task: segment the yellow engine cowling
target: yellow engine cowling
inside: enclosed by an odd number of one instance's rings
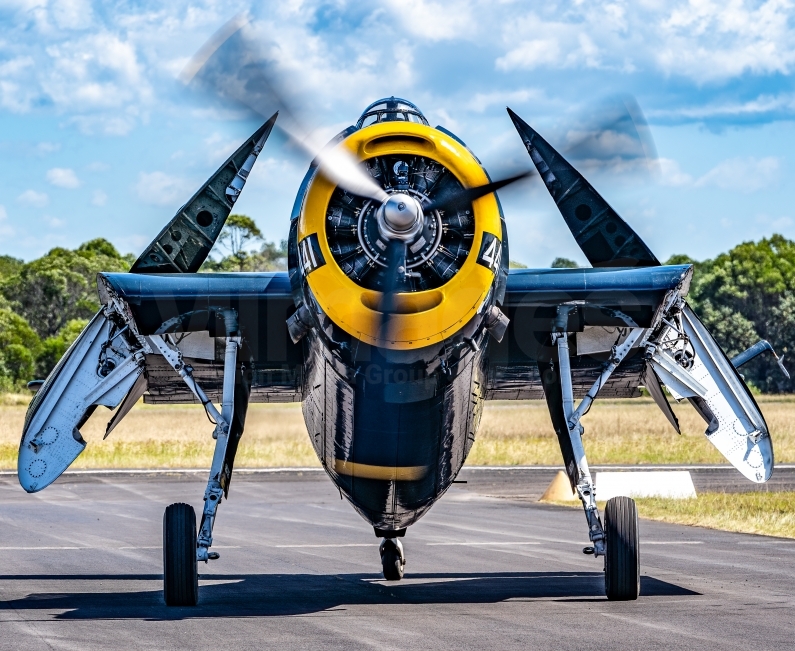
[[[349,277],[336,262],[329,247],[327,230],[327,212],[336,185],[321,174],[316,174],[306,192],[298,223],[298,249],[306,251],[310,248],[302,245],[303,240],[313,235],[312,242],[319,248],[325,263],[307,274],[307,282],[319,306],[336,325],[352,336],[368,344],[396,350],[412,350],[437,343],[453,335],[480,310],[494,281],[496,267],[477,263],[477,259],[486,233],[491,233],[500,243],[502,233],[499,207],[494,195],[490,194],[473,201],[474,234],[467,258],[452,278],[437,288],[398,294],[396,313],[389,317],[388,341],[379,338],[383,316],[379,309],[383,293],[362,287]],[[347,148],[360,161],[383,155],[404,155],[421,156],[436,161],[452,173],[465,188],[488,183],[489,179],[480,164],[465,146],[443,132],[422,124],[395,121],[378,123],[355,132],[335,146]]]

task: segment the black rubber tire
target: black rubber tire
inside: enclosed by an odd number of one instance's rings
[[[384,548],[381,556],[383,573],[385,580],[390,581],[397,581],[402,579],[404,574],[404,565],[401,560],[400,554],[396,546],[387,544]]]
[[[167,606],[195,606],[198,602],[198,590],[197,541],[196,516],[192,506],[182,503],[175,503],[166,508],[163,520],[163,553],[164,599]]]
[[[639,597],[640,583],[640,568],[637,509],[634,500],[624,496],[612,498],[608,501],[605,508],[606,555],[605,560],[605,590],[608,600],[622,601],[635,600]]]

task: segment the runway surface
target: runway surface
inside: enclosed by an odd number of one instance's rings
[[[394,584],[381,580],[377,538],[322,474],[311,472],[244,475],[234,478],[229,502],[222,503],[214,537],[221,559],[201,566],[199,607],[166,609],[161,598],[161,527],[163,510],[170,502],[187,501],[200,509],[205,477],[189,473],[166,476],[72,475],[37,495],[25,495],[13,476],[0,476],[0,551],[3,560],[0,578],[0,649],[278,649],[776,649],[792,646],[795,569],[795,541],[721,532],[641,521],[642,590],[638,602],[606,602],[600,561],[580,553],[588,538],[581,510],[540,505],[529,500],[536,488],[520,487],[522,474],[504,475],[468,470],[462,479],[404,538],[408,561],[405,580]]]

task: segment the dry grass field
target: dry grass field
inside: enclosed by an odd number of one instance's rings
[[[212,426],[199,406],[151,406],[138,404],[106,441],[101,439],[111,412],[100,408],[81,430],[89,446],[77,460],[73,468],[202,468],[210,465],[213,449]],[[682,435],[676,434],[650,399],[598,401],[584,419],[586,448],[591,464],[726,463],[704,436],[705,425],[688,403],[674,406],[682,427]],[[703,494],[692,500],[638,499],[641,517],[727,530],[795,538],[795,493]],[[477,439],[467,462],[471,465],[561,465],[561,457],[544,402],[499,402],[486,405]],[[318,466],[298,404],[256,405],[250,408],[236,463],[238,467]],[[770,396],[758,398],[772,434],[777,462],[795,462],[795,396]],[[28,396],[0,395],[0,469],[14,469]]]
[[[193,468],[209,466],[213,449],[212,426],[199,406],[151,406],[138,404],[106,441],[101,440],[110,412],[101,407],[83,428],[83,435],[90,445],[74,464],[74,468]],[[591,464],[610,463],[645,464],[670,463],[723,463],[723,459],[703,435],[705,425],[688,403],[674,406],[682,427],[682,436],[676,434],[650,399],[598,401],[584,419],[586,448]],[[468,460],[470,465],[559,465],[562,459],[544,402],[487,403],[476,442]],[[319,464],[309,442],[299,404],[265,405],[255,404],[250,408],[236,463],[240,467],[314,466]],[[795,462],[795,396],[769,396],[759,400],[772,434],[777,462]],[[0,405],[0,468],[15,469],[17,452],[28,396],[4,396]]]
[[[637,499],[639,517],[667,522],[705,527],[715,529],[765,535],[795,538],[795,492],[752,492],[739,494],[717,493],[703,493],[696,498],[683,500],[652,498]]]
[[[744,533],[795,538],[795,492],[776,492],[724,493],[702,493],[691,499],[636,498],[639,517],[652,520]],[[578,509],[582,508],[578,501],[557,502],[553,501],[556,505]],[[603,513],[605,502],[599,502],[599,508]]]

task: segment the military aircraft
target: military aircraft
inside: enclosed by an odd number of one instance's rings
[[[416,105],[392,96],[374,103],[319,153],[302,181],[290,219],[288,272],[265,273],[199,273],[275,124],[276,114],[254,132],[173,217],[127,273],[102,273],[97,278],[102,307],[39,388],[26,415],[17,470],[23,489],[35,493],[52,483],[87,447],[79,430],[99,405],[116,409],[107,426],[107,437],[140,398],[153,404],[201,403],[213,423],[214,452],[199,525],[191,505],[168,505],[163,518],[164,597],[168,606],[196,605],[198,598],[198,562],[219,559],[211,549],[218,506],[227,496],[249,403],[301,401],[309,437],[326,474],[379,538],[384,579],[401,580],[407,560],[401,538],[453,484],[474,442],[485,400],[546,399],[566,472],[583,506],[591,545],[583,550],[604,561],[606,598],[616,601],[638,598],[640,569],[637,510],[628,496],[609,499],[601,517],[583,443],[582,418],[597,397],[632,398],[645,387],[676,430],[679,426],[664,392],[691,403],[706,423],[705,435],[743,475],[755,483],[769,480],[775,460],[766,422],[741,376],[686,302],[693,266],[663,266],[632,228],[555,148],[509,108],[509,115],[535,167],[591,268],[569,269],[509,269],[508,232],[496,190],[524,175],[493,181],[462,140],[442,127],[432,127]],[[762,344],[736,362],[737,366],[764,348]]]

